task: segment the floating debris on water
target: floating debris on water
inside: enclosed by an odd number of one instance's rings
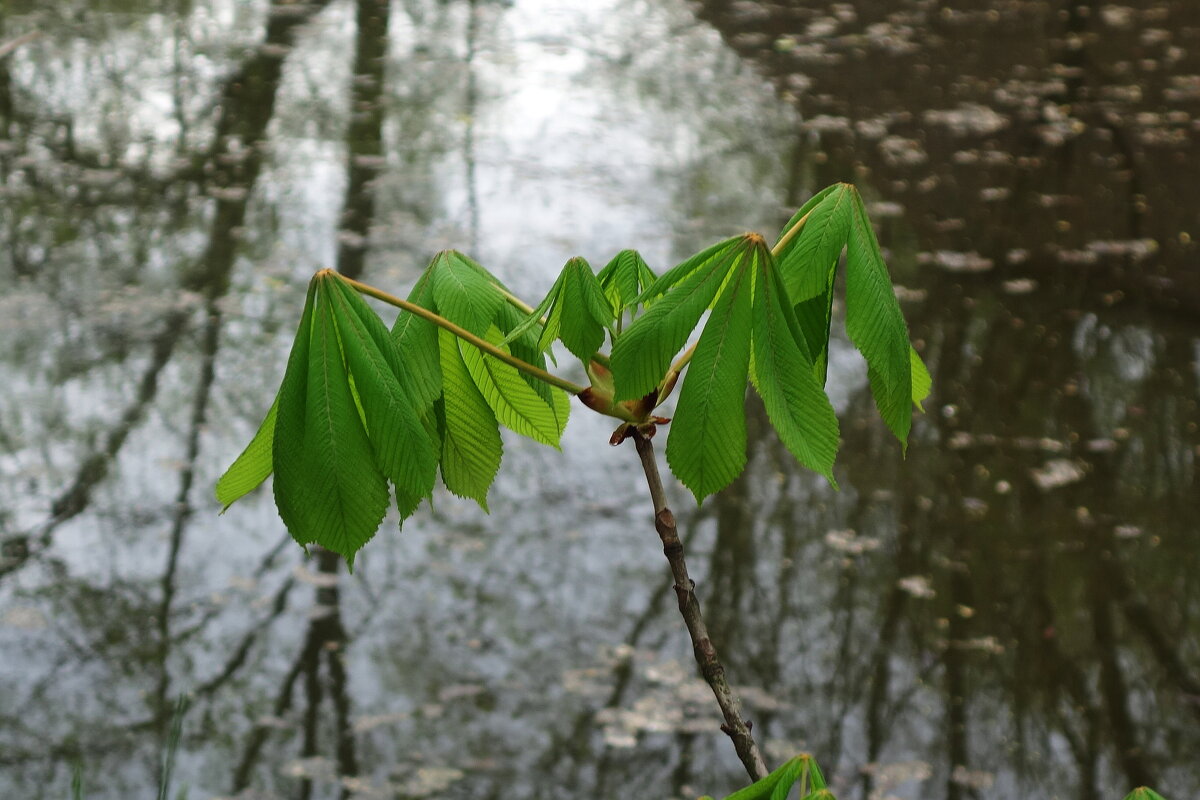
[[[1127,525],[1119,525],[1114,528],[1114,536],[1119,539],[1131,539],[1141,537],[1144,532],[1139,526],[1126,524]]]
[[[963,765],[956,765],[951,773],[950,780],[956,784],[975,791],[988,789],[993,785],[995,778],[993,773],[983,770],[972,770]]]
[[[866,552],[877,550],[881,545],[881,540],[875,537],[860,537],[854,530],[846,529],[844,530],[831,530],[826,533],[824,539],[825,543],[838,552],[854,555],[859,555]]]
[[[927,124],[944,126],[949,129],[950,133],[957,136],[966,136],[970,135],[983,136],[995,133],[1007,127],[1010,123],[1009,119],[989,107],[977,104],[965,103],[954,109],[931,109],[924,112],[923,119]]]
[[[1144,260],[1159,251],[1159,244],[1155,239],[1146,238],[1133,240],[1106,240],[1089,242],[1086,246],[1087,250],[1100,256],[1109,256],[1128,257],[1137,262]]]
[[[882,156],[889,165],[896,166],[904,165],[911,166],[923,163],[928,160],[928,156],[917,140],[896,136],[887,136],[879,142],[879,148]]]
[[[976,273],[985,272],[992,269],[994,265],[993,260],[982,256],[975,251],[967,252],[960,252],[944,250],[940,250],[933,253],[923,252],[918,254],[917,261],[921,264],[932,264],[948,272],[963,273]]]
[[[936,596],[936,592],[933,588],[930,580],[927,576],[914,575],[902,578],[897,581],[897,587],[911,596],[920,599],[931,599]]]
[[[1057,488],[1078,482],[1084,478],[1086,472],[1076,462],[1069,459],[1052,459],[1039,468],[1030,470],[1030,476],[1038,487],[1044,491],[1048,491]]]
[[[1021,278],[1004,281],[1002,284],[1002,288],[1005,293],[1012,295],[1022,295],[1031,293],[1036,290],[1038,283],[1035,279],[1029,278]]]

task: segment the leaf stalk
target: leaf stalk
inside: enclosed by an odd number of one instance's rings
[[[546,383],[574,395],[578,395],[587,388],[568,381],[520,359],[430,310],[361,282],[337,273],[332,273],[362,294],[422,317],[499,360]]]

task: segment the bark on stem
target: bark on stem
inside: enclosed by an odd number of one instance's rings
[[[731,739],[739,758],[753,781],[757,781],[767,776],[768,772],[765,762],[751,733],[751,723],[742,718],[740,704],[731,689],[702,617],[700,606],[687,570],[682,542],[679,538],[674,515],[668,507],[651,440],[636,430],[632,437],[642,464],[655,511],[655,526],[671,569],[679,608],[693,644],[694,654],[702,675],[712,690],[725,720],[721,728]]]

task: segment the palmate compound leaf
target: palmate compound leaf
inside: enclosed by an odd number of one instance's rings
[[[814,759],[808,755],[801,755],[790,759],[761,779],[750,785],[727,796],[722,800],[786,800],[794,786],[807,775],[809,779],[809,785],[818,793],[825,790],[825,782]],[[706,796],[700,800],[713,800]]]
[[[1151,788],[1143,786],[1135,789],[1126,796],[1123,800],[1167,800],[1164,797]]]
[[[702,315],[709,306],[748,246],[748,236],[737,236],[716,244],[669,270],[641,295],[638,302],[653,304],[625,330],[615,343],[611,355],[616,401],[639,399],[653,390],[671,365],[671,360],[683,346]]]
[[[635,311],[638,305],[638,299],[658,278],[636,250],[627,249],[618,253],[597,275],[598,281],[611,306],[619,333],[622,323],[623,314],[627,311]]]
[[[853,342],[867,360],[871,390],[883,420],[906,447],[914,403],[920,408],[931,387],[930,375],[908,341],[908,333],[877,242],[858,191],[849,184],[839,183],[824,189],[807,202],[786,225],[777,245],[779,269],[802,336],[802,344],[813,362],[815,373],[823,387],[826,378],[833,291],[838,261],[844,246],[847,251],[847,330]]]
[[[227,505],[248,491],[275,468],[274,495],[281,516],[294,538],[303,545],[315,542],[344,556],[351,565],[356,551],[375,534],[388,505],[388,479],[396,485],[398,494],[422,497],[430,493],[437,466],[436,431],[422,416],[409,388],[414,384],[386,328],[357,293],[334,272],[322,271],[313,278],[278,397],[251,444],[218,482],[218,498]]]
[[[544,353],[556,338],[562,341],[569,351],[585,363],[589,362],[603,343],[605,330],[611,327],[614,317],[612,309],[596,277],[585,259],[575,257],[568,261],[547,296],[523,321],[507,334],[506,343],[534,330],[541,323],[541,331],[537,343],[538,349]]]
[[[389,501],[387,482],[379,467],[352,389],[339,334],[339,323],[335,300],[339,278],[328,270],[314,276],[305,309],[280,390],[274,444],[274,490],[278,512],[294,538],[301,544],[316,543],[342,555],[350,565],[358,549],[376,533]]]
[[[697,502],[728,485],[740,474],[746,464],[746,429],[744,403],[749,363],[752,320],[752,264],[757,254],[757,248],[739,248],[739,257],[731,266],[731,274],[702,332],[681,389],[666,448],[666,456],[673,474],[696,495]],[[666,303],[671,295],[660,301]]]

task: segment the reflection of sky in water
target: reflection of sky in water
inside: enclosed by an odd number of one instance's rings
[[[842,493],[799,471],[752,412],[749,479],[699,510],[681,488],[670,487],[708,619],[767,753],[775,760],[811,748],[846,796],[1012,797],[1033,788],[1074,786],[1081,741],[1112,734],[1110,680],[1117,663],[1135,738],[1174,785],[1195,787],[1196,775],[1172,756],[1198,739],[1188,688],[1196,675],[1192,614],[1194,487],[1196,332],[1090,307],[1060,315],[1074,285],[1044,264],[1081,269],[1120,261],[1150,271],[1159,253],[1143,236],[1099,229],[1042,249],[1033,235],[972,238],[967,212],[990,214],[1010,199],[1071,207],[1064,186],[1009,189],[1004,172],[952,189],[921,189],[923,171],[988,168],[1015,160],[981,137],[1017,135],[1003,98],[1030,87],[1004,84],[999,108],[941,97],[905,117],[873,110],[863,89],[861,119],[810,107],[805,125],[687,9],[631,3],[481,5],[470,68],[466,4],[414,3],[393,11],[384,146],[367,279],[403,294],[436,247],[466,247],[528,301],[537,301],[567,257],[583,254],[597,269],[621,247],[638,246],[657,269],[721,236],[777,225],[803,197],[788,197],[793,158],[801,158],[802,190],[829,172],[813,137],[855,131],[874,171],[858,172],[907,287],[901,298],[939,380],[905,462],[865,414],[863,364],[839,338],[831,355],[831,393],[843,418]],[[303,31],[284,68],[262,174],[251,191],[221,320],[221,347],[174,582],[168,646],[160,649],[157,613],[202,359],[203,285],[174,298],[181,274],[227,232],[213,228],[216,200],[237,202],[245,190],[182,180],[165,189],[124,175],[143,163],[160,180],[212,145],[213,103],[236,64],[260,46],[265,7],[227,1],[193,9],[185,20],[142,12],[28,17],[47,34],[5,61],[35,131],[0,151],[9,207],[4,273],[20,277],[0,301],[6,379],[0,389],[0,524],[5,560],[20,558],[18,535],[40,532],[89,454],[102,453],[138,401],[158,343],[180,330],[147,401],[82,510],[53,529],[49,546],[0,581],[0,793],[62,795],[80,753],[90,796],[144,796],[160,750],[151,721],[165,654],[165,697],[192,690],[179,774],[194,796],[225,795],[257,729],[268,733],[251,782],[267,797],[293,797],[309,777],[316,797],[337,796],[335,684],[324,660],[314,684],[298,677],[285,710],[275,704],[332,583],[284,537],[267,490],[216,518],[211,484],[252,433],[280,376],[307,276],[335,261],[346,172],[343,136],[355,25],[351,4],[328,6]],[[559,453],[510,435],[489,515],[443,492],[398,534],[390,520],[339,586],[349,710],[360,775],[344,785],[367,797],[384,785],[411,796],[687,796],[733,789],[742,773],[692,672],[631,452],[605,446],[611,424],[576,408]],[[916,26],[860,20],[844,3],[806,23],[815,38],[865,29],[870,52],[920,53]],[[825,47],[726,32],[729,41],[812,61],[785,89],[821,93]],[[65,164],[52,118],[73,117],[76,146],[121,154],[122,163]],[[314,757],[300,744],[313,688],[321,690]],[[1124,785],[1119,758],[1097,751],[1099,786]],[[232,663],[229,682],[206,689]],[[1154,630],[1179,646],[1157,647]],[[244,157],[245,141],[221,154]]]

